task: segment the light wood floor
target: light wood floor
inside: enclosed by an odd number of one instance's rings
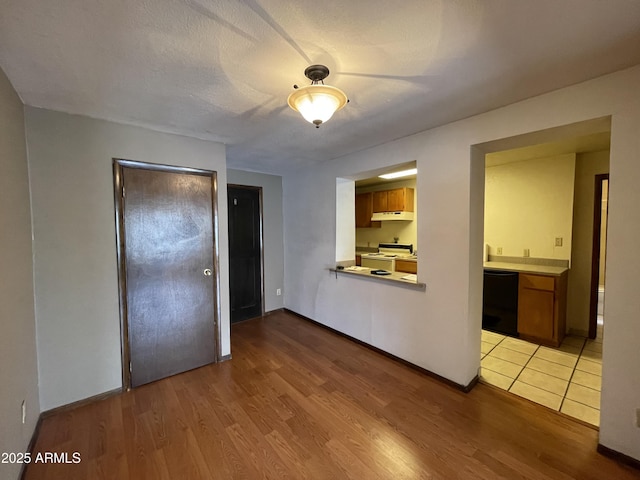
[[[232,360],[179,375],[43,420],[35,451],[80,452],[80,464],[30,464],[26,479],[132,479],[351,479],[538,479],[619,480],[640,478],[640,472],[596,453],[597,432],[562,415],[485,385],[478,385],[467,395],[357,344],[289,314],[279,313],[232,327]]]

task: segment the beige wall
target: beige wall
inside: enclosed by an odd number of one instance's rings
[[[609,173],[609,151],[601,151],[592,153],[578,154],[576,160],[573,232],[572,267],[569,273],[567,316],[567,327],[569,332],[582,335],[588,334],[590,288],[593,223],[593,217],[595,174]]]
[[[406,221],[386,221],[382,222],[381,228],[356,228],[356,247],[377,247],[379,243],[394,243],[394,236],[399,238],[398,243],[408,243],[414,245],[414,249],[418,250],[417,229],[417,192],[414,192],[414,220],[410,222]],[[416,188],[416,179],[409,179],[411,180],[396,181],[374,186],[357,188],[355,193],[363,193],[371,191],[378,191],[404,187]]]
[[[497,248],[502,247],[502,256],[523,256],[524,249],[530,249],[530,257],[570,260],[571,254],[572,220],[575,165],[575,153],[557,156],[509,163],[485,168],[485,208],[484,235],[485,243],[489,245],[491,255],[497,255]],[[563,247],[555,246],[555,237],[563,237]]]
[[[0,331],[0,452],[25,452],[41,410],[39,406],[33,280],[32,239],[28,167],[25,139],[23,105],[4,73],[0,69]],[[20,465],[0,463],[0,479],[17,479]],[[25,425],[21,420],[21,403],[26,400],[27,414]]]

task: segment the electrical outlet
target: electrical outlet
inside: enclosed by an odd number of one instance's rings
[[[21,406],[21,414],[22,424],[25,424],[26,422],[26,400],[23,400]]]
[[[523,253],[523,257],[529,257],[530,255],[530,250],[528,249],[524,249]]]
[[[279,287],[276,291],[276,295],[279,296],[281,296],[282,293],[280,288]]]
[[[640,408],[637,408],[636,411],[636,427],[640,428]]]
[[[563,245],[563,238],[561,237],[556,237],[555,240],[555,246],[560,247],[564,246]]]
[[[502,247],[497,247],[497,255],[501,255],[503,254],[503,250]]]

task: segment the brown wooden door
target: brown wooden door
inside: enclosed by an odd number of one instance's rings
[[[131,380],[131,386],[137,386],[214,362],[216,357],[214,282],[218,275],[214,270],[213,202],[212,175],[122,167],[124,194],[122,205],[124,252],[126,279],[126,304]]]

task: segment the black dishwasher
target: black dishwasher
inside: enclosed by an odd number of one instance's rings
[[[518,272],[484,269],[483,296],[483,315],[482,328],[488,330],[507,335],[517,337],[518,335],[517,321],[518,309],[518,282],[519,276]]]

